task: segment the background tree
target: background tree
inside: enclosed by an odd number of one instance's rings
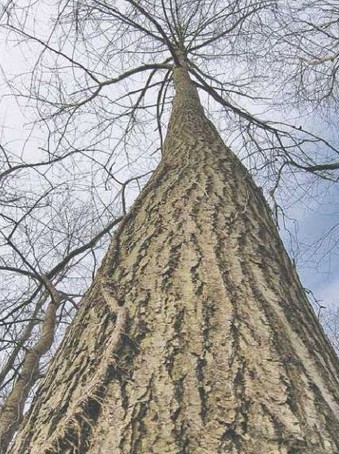
[[[33,74],[34,81],[39,73],[39,90],[34,82],[29,98],[40,104],[40,114],[49,131],[48,161],[70,156],[83,185],[89,162],[92,168],[87,185],[96,193],[102,182],[119,184],[120,179],[117,163],[126,155],[130,164],[126,181],[133,179],[136,165],[135,146],[157,152],[154,136],[150,133],[155,121],[160,135],[161,150],[167,114],[167,107],[172,95],[170,82],[174,63],[178,66],[184,56],[196,86],[209,96],[210,111],[216,114],[215,121],[224,125],[224,135],[258,177],[259,169],[263,170],[260,179],[265,189],[273,194],[286,173],[295,173],[305,170],[320,173],[327,177],[330,169],[316,168],[314,146],[327,145],[326,141],[287,123],[270,122],[247,112],[253,98],[258,98],[258,82],[256,78],[241,75],[256,58],[258,45],[258,34],[272,10],[276,14],[275,4],[268,2],[231,2],[225,7],[212,2],[195,2],[166,5],[135,4],[127,1],[116,7],[100,2],[87,2],[70,9],[69,4],[61,5],[52,37],[43,31],[40,37],[31,33],[29,16],[24,16],[25,22],[10,14],[8,27],[33,45],[42,46],[44,50]],[[24,264],[46,289],[54,275],[45,271],[42,254],[36,261],[39,271],[26,259],[15,268],[21,270]],[[97,394],[96,386],[102,386],[102,376],[96,376],[87,398],[80,402],[76,400],[73,409],[88,404],[91,393]],[[112,194],[92,219],[103,219],[102,212],[111,216]],[[229,70],[219,74],[217,69],[218,59],[224,62],[227,55]],[[113,350],[121,339],[118,329],[111,339]],[[73,70],[74,78],[61,76],[70,66]],[[108,215],[108,227],[101,230],[106,234],[114,225]],[[73,172],[72,176],[73,190],[79,184]],[[122,197],[122,212],[126,212],[126,198]],[[8,240],[9,232],[4,241],[20,257]],[[327,146],[327,155],[335,151],[334,147]],[[62,434],[68,443],[73,435]],[[107,301],[104,290],[100,289],[101,298]],[[70,234],[66,238],[77,236],[83,241],[83,235]],[[120,183],[125,197],[126,183]],[[247,99],[246,108],[240,103],[243,98]],[[149,163],[142,173],[147,174],[150,169]],[[146,85],[140,76],[147,74]],[[248,206],[245,198],[241,211]],[[206,186],[206,181],[199,181],[202,188]],[[106,369],[105,358],[101,358],[101,362]],[[112,85],[121,87],[113,92]],[[59,26],[63,35],[56,34]],[[117,307],[112,309],[114,320]],[[31,14],[35,5],[29,5]],[[83,444],[89,440],[83,435]],[[230,434],[238,432],[233,427]],[[55,191],[55,179],[51,185]],[[121,320],[125,317],[122,309]],[[4,268],[9,269],[7,262]]]

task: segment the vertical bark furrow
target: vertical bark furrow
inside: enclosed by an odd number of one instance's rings
[[[314,317],[292,265],[282,246],[272,217],[262,196],[241,164],[223,144],[214,127],[204,116],[196,90],[183,69],[176,69],[175,77],[177,91],[165,144],[163,161],[132,209],[109,250],[99,274],[87,295],[39,391],[39,399],[30,412],[24,429],[18,436],[11,453],[39,454],[60,452],[60,445],[70,453],[109,454],[152,453],[157,454],[278,453],[282,454],[301,453],[334,454],[339,452],[339,400],[338,363]],[[118,308],[123,304],[129,316],[117,351],[112,348],[117,331]],[[117,289],[116,309],[103,301],[99,283],[104,275],[111,289]],[[83,399],[90,380],[95,380],[96,400]],[[66,422],[78,415],[71,432],[64,427]],[[59,447],[48,448],[54,435]],[[95,367],[103,368],[102,375],[96,375]],[[82,398],[86,405],[76,406]]]

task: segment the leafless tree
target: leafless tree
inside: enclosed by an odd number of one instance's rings
[[[120,221],[123,230],[131,217],[127,213],[132,201],[164,154],[164,143],[173,95],[173,68],[184,64],[207,107],[209,116],[219,127],[222,136],[252,173],[272,203],[273,214],[278,220],[282,197],[288,197],[288,191],[320,179],[329,185],[338,181],[338,148],[327,137],[288,121],[285,115],[277,116],[274,100],[274,86],[261,69],[260,62],[267,60],[260,47],[272,30],[272,47],[279,49],[280,39],[287,50],[286,19],[292,10],[278,7],[274,1],[229,1],[225,5],[212,0],[206,1],[135,2],[131,0],[116,2],[87,0],[82,2],[58,1],[57,11],[47,12],[44,2],[29,2],[19,7],[9,0],[2,13],[2,30],[29,52],[38,55],[30,74],[7,83],[19,102],[27,103],[30,114],[36,113],[36,127],[47,140],[35,153],[37,158],[25,150],[18,152],[7,146],[1,147],[2,172],[0,176],[2,212],[1,271],[5,277],[3,283],[2,352],[6,361],[1,375],[6,423],[11,420],[9,433],[5,435],[6,444],[16,429],[31,388],[44,371],[53,338],[60,338],[66,324],[70,322],[89,281],[95,274],[110,236]],[[315,27],[309,32],[301,15],[294,23],[293,38],[303,52],[311,35],[318,32]],[[295,64],[294,80],[305,76],[307,70]],[[41,18],[45,11],[50,21]],[[323,55],[321,64],[328,62]],[[313,68],[317,65],[305,60]]]

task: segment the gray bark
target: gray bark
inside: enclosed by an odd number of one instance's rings
[[[84,453],[95,454],[172,453],[254,453],[303,453],[339,453],[339,373],[338,361],[310,307],[296,273],[285,251],[266,203],[245,168],[221,140],[216,130],[204,114],[195,88],[184,69],[176,68],[174,72],[176,91],[162,162],[117,232],[99,272],[84,299],[77,315],[52,363],[30,411],[10,450],[11,454]]]

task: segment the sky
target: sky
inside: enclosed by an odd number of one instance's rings
[[[312,290],[318,299],[322,300],[325,305],[335,305],[339,307],[339,251],[338,247],[339,235],[339,191],[337,187],[328,193],[327,206],[323,206],[319,205],[318,209],[313,209],[304,214],[302,212],[299,218],[299,236],[305,245],[311,245],[317,241],[329,232],[335,224],[337,227],[329,237],[323,241],[323,247],[316,253],[308,252],[309,248],[304,247],[305,252],[300,258],[298,265],[299,274],[305,287]]]

